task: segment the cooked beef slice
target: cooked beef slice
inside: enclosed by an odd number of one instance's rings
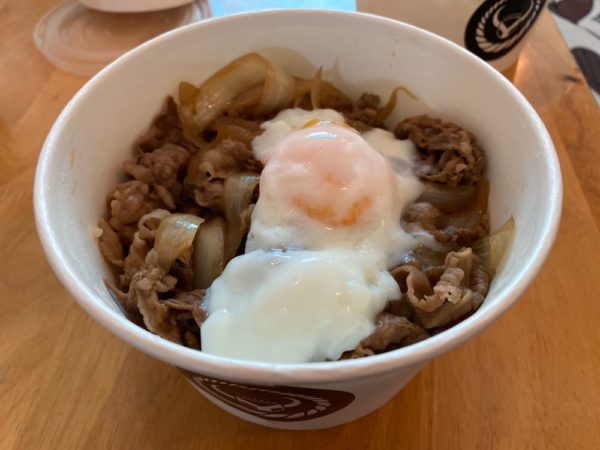
[[[484,152],[473,134],[458,125],[423,115],[405,119],[397,124],[395,131],[396,137],[400,139],[409,139],[417,146],[420,163],[416,174],[425,181],[440,183],[449,186],[470,185],[478,183],[482,176],[485,164]]]

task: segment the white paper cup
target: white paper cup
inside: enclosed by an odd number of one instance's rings
[[[546,0],[403,0],[399,1],[379,0],[357,0],[357,10],[364,12],[381,15],[403,21],[433,32],[466,48],[501,71],[507,72],[515,65],[530,30],[543,10]]]
[[[50,131],[39,160],[34,195],[37,224],[41,240],[54,271],[81,306],[103,326],[142,351],[182,369],[189,379],[209,400],[240,418],[267,426],[290,429],[309,429],[333,426],[361,417],[390,400],[427,362],[477,334],[510,307],[536,275],[548,253],[556,233],[561,205],[561,178],[552,143],[540,119],[521,94],[496,71],[457,45],[417,28],[380,17],[348,13],[316,11],[270,11],[211,20],[168,33],[125,55],[93,78],[68,104]],[[357,360],[303,364],[271,364],[227,359],[176,345],[148,332],[127,320],[101,281],[109,272],[90,229],[104,213],[106,193],[115,185],[122,162],[130,156],[133,142],[148,126],[168,94],[174,94],[180,80],[199,82],[228,62],[249,51],[262,51],[296,75],[311,76],[315,67],[324,67],[324,76],[354,96],[368,89],[386,98],[393,86],[404,85],[424,102],[418,105],[401,98],[396,117],[416,112],[424,104],[438,115],[472,129],[486,150],[489,164],[491,222],[494,229],[510,216],[516,219],[516,239],[504,267],[499,271],[481,308],[473,315],[447,331],[406,348]]]

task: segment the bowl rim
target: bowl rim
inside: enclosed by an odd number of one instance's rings
[[[539,272],[550,251],[557,233],[562,206],[562,183],[558,159],[551,139],[539,116],[521,93],[503,75],[455,43],[411,25],[384,17],[356,12],[301,9],[251,12],[204,20],[163,34],[126,53],[90,79],[67,104],[50,130],[42,149],[36,170],[33,195],[36,226],[45,254],[55,274],[83,309],[104,327],[131,345],[152,356],[181,368],[213,376],[223,376],[234,381],[255,382],[259,384],[302,384],[307,385],[349,379],[358,379],[391,372],[406,367],[423,365],[429,360],[457,346],[482,331],[512,306]],[[156,44],[201,29],[258,20],[284,20],[290,16],[308,23],[317,17],[357,25],[367,22],[379,24],[446,48],[461,58],[468,58],[495,79],[497,83],[523,110],[542,145],[541,155],[552,183],[548,193],[549,207],[542,219],[545,225],[527,261],[514,280],[496,293],[496,302],[485,310],[481,310],[447,330],[418,343],[399,349],[366,358],[328,362],[296,363],[268,363],[227,358],[184,347],[162,338],[136,325],[121,314],[96,299],[96,295],[67,264],[61,244],[51,226],[49,202],[50,190],[46,188],[51,162],[59,152],[55,144],[62,130],[85,99],[87,93],[106,78],[117,68],[127,63],[133,55],[151,51]]]

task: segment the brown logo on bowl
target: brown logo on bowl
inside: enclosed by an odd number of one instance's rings
[[[241,411],[265,419],[275,421],[298,421],[309,420],[328,415],[345,407],[351,403],[355,397],[352,393],[342,391],[286,386],[263,386],[235,383],[182,370],[187,377],[204,392]]]

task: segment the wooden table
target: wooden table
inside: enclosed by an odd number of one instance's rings
[[[390,404],[354,423],[323,431],[287,432],[261,428],[239,420],[218,409],[194,391],[174,368],[140,353],[108,333],[85,314],[68,295],[48,267],[37,238],[32,211],[32,182],[38,153],[48,130],[60,111],[86,80],[56,71],[36,50],[31,40],[33,25],[55,0],[0,0],[0,301],[0,449],[137,448],[216,448],[327,449],[368,448],[447,449],[530,448],[585,449],[600,448],[600,160],[600,112],[549,14],[544,14],[520,61],[514,81],[539,112],[551,134],[559,154],[565,185],[564,210],[559,235],[547,265],[519,303],[482,335],[430,364]]]

